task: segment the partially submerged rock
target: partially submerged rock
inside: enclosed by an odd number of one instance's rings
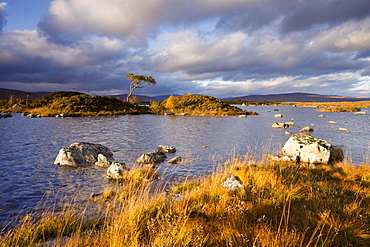
[[[176,148],[173,146],[159,145],[158,147],[158,151],[161,151],[165,153],[174,153],[176,152]]]
[[[339,160],[343,159],[343,151],[339,148],[333,148],[332,144],[324,140],[317,138],[305,133],[293,135],[289,138],[282,149],[283,157],[286,156],[285,160],[290,160],[298,162],[303,162],[311,164],[316,164],[321,163],[326,164],[330,162],[335,160]]]
[[[107,172],[107,177],[110,179],[123,179],[123,174],[129,170],[125,165],[124,163],[114,162],[108,167]]]
[[[311,132],[315,130],[311,127],[309,126],[308,126],[301,128],[300,132]]]
[[[282,123],[273,123],[272,126],[274,128],[287,128],[290,126],[288,124]]]
[[[156,152],[151,152],[143,154],[136,160],[138,162],[136,163],[145,164],[154,164],[163,162],[167,157],[164,153],[165,152],[159,151],[154,151]]]
[[[175,164],[177,164],[181,162],[182,160],[183,159],[179,156],[177,156],[173,158],[168,161],[168,163]]]
[[[12,114],[10,113],[0,113],[0,118],[5,118],[12,117]]]
[[[109,167],[114,161],[113,157],[109,157],[109,158],[103,154],[101,153],[99,153],[97,157],[97,162],[95,164],[96,166],[105,167]]]
[[[114,161],[113,155],[111,151],[106,147],[100,144],[89,143],[85,142],[77,142],[61,149],[58,154],[53,164],[59,165],[63,165],[77,167],[83,167],[96,164],[100,162],[103,163],[106,161],[110,161],[110,162]],[[105,158],[101,157],[99,162],[98,154],[102,154]],[[107,166],[106,162],[103,166]]]

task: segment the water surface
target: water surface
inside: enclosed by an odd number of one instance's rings
[[[74,142],[91,142],[105,145],[113,151],[116,160],[132,165],[142,153],[156,150],[157,145],[174,145],[177,149],[176,154],[169,154],[169,158],[179,154],[187,161],[176,165],[163,163],[158,166],[163,177],[169,176],[181,178],[203,174],[213,170],[217,165],[235,157],[251,155],[258,159],[268,153],[277,153],[289,137],[283,129],[271,129],[272,122],[283,122],[292,121],[296,124],[287,130],[297,134],[302,126],[310,126],[314,128],[313,136],[326,140],[337,146],[342,146],[348,159],[355,165],[370,161],[370,132],[368,126],[370,118],[369,109],[362,109],[369,113],[365,115],[356,115],[352,113],[323,113],[325,118],[317,118],[321,113],[312,108],[281,106],[259,106],[257,107],[240,107],[246,110],[256,111],[261,115],[244,118],[234,117],[207,117],[143,115],[108,117],[64,118],[27,118],[15,113],[12,118],[0,119],[0,166],[2,171],[0,175],[0,226],[21,212],[34,208],[42,197],[61,197],[72,195],[78,190],[82,193],[81,198],[88,199],[92,193],[98,193],[110,183],[105,177],[105,169],[95,167],[81,168],[67,168],[53,165],[54,160],[60,149]],[[284,118],[273,118],[276,113],[282,114]],[[348,128],[348,132],[338,130],[339,127]],[[333,120],[338,124],[327,124]]]

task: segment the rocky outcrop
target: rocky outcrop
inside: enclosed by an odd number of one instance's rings
[[[107,172],[107,176],[109,179],[120,180],[118,179],[123,179],[123,174],[124,176],[125,172],[129,171],[129,170],[125,165],[124,163],[114,162],[108,167]]]
[[[113,155],[111,151],[106,147],[100,144],[89,143],[85,142],[77,142],[61,149],[58,154],[53,164],[59,165],[63,165],[77,167],[83,167],[96,164],[104,166],[108,166],[106,162],[110,162],[114,161]]]
[[[163,162],[167,157],[164,153],[165,152],[160,151],[156,151],[154,152],[146,153],[141,155],[136,161],[137,163],[144,164],[154,164]]]
[[[173,146],[159,145],[158,147],[158,151],[160,151],[166,153],[174,153],[176,152],[176,148]]]
[[[282,149],[283,158],[288,161],[290,160],[298,162],[302,162],[312,164],[316,164],[321,163],[326,164],[330,162],[335,160],[339,160],[343,159],[343,151],[339,148],[334,148],[331,143],[328,143],[327,141],[317,138],[305,133],[293,135],[289,138]]]

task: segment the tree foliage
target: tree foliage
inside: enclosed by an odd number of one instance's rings
[[[128,73],[127,72],[126,77],[129,81],[130,85],[130,90],[128,95],[127,96],[126,100],[129,101],[133,93],[136,88],[142,88],[149,84],[153,85],[152,86],[156,85],[156,82],[154,78],[150,76],[146,77],[142,75],[136,75],[132,73]]]

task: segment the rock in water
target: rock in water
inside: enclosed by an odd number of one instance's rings
[[[280,123],[273,123],[272,126],[274,128],[287,128],[290,126],[288,124]]]
[[[332,160],[336,160],[340,159],[339,155],[337,154],[338,150],[337,149],[333,149],[332,144],[324,140],[317,138],[305,133],[297,134],[291,136],[287,141],[284,146],[282,150],[283,155],[287,156],[292,157],[292,160],[313,164],[321,163],[326,164]],[[343,153],[340,155],[343,157]]]
[[[110,179],[123,179],[123,175],[125,171],[128,171],[128,169],[125,165],[124,163],[114,162],[108,167],[107,172],[107,177]]]
[[[176,148],[174,146],[170,146],[160,145],[158,147],[158,151],[161,151],[165,153],[174,153],[176,152]]]
[[[76,167],[83,167],[96,164],[98,162],[98,158],[99,154],[104,155],[106,160],[110,161],[114,161],[113,155],[111,151],[106,147],[100,144],[96,144],[84,142],[77,142],[61,149],[58,154],[53,164],[60,165],[64,165]]]
[[[141,155],[137,160],[137,163],[146,164],[151,164],[160,163],[164,161],[167,157],[162,151],[156,151],[154,152],[146,153]]]
[[[308,126],[304,127],[302,127],[300,131],[301,132],[311,132],[315,130],[311,127],[309,126]]]
[[[182,160],[183,159],[179,156],[177,156],[173,158],[168,161],[168,163],[175,164],[177,164],[181,162]]]
[[[99,155],[98,153],[97,162],[94,164],[101,167],[109,167],[114,160],[108,158],[103,154],[100,153]]]

